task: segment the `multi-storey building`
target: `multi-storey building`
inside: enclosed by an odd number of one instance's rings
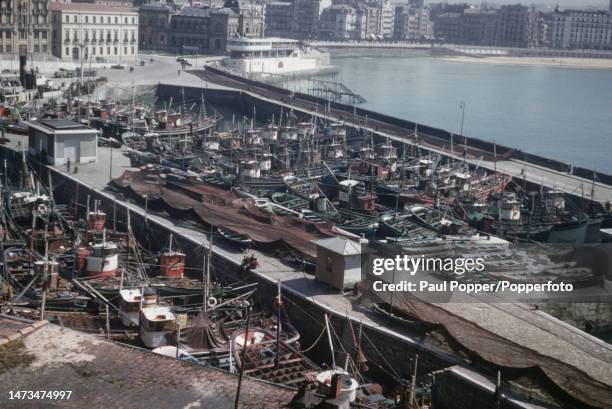
[[[473,45],[497,45],[499,38],[500,15],[496,10],[490,10],[478,8],[470,8],[463,11],[462,22],[461,43]]]
[[[286,37],[292,33],[293,17],[292,11],[293,7],[291,2],[273,2],[265,5],[265,11],[264,15],[265,27],[264,31],[266,36],[273,37]]]
[[[47,54],[50,50],[51,46],[50,29],[50,18],[49,7],[50,1],[46,0],[33,0],[27,1],[7,0],[3,0],[0,10],[0,53],[9,54],[29,55],[33,54]]]
[[[355,7],[345,4],[337,4],[323,10],[320,20],[319,37],[323,39],[338,40],[354,40],[361,39],[365,31],[366,22],[365,15],[359,12]]]
[[[319,28],[319,21],[323,10],[331,6],[331,0],[293,0],[292,5],[293,24],[292,37],[299,39],[310,39],[317,36]]]
[[[454,12],[446,12],[436,16],[434,23],[434,33],[435,37],[449,43],[463,43],[463,28],[462,13]]]
[[[365,38],[374,38],[379,39],[388,38],[392,38],[393,32],[394,10],[389,1],[381,0],[382,1],[370,2],[360,5],[362,11],[365,15],[366,21],[365,34]]]
[[[499,11],[499,28],[497,45],[509,47],[534,47],[538,46],[537,12],[534,7],[528,7],[520,5],[510,5],[506,6],[502,6]]]
[[[52,53],[61,59],[82,61],[92,59],[108,61],[126,61],[133,60],[138,54],[138,13],[136,9],[95,4],[54,2],[50,4],[52,32]]]
[[[227,39],[233,37],[245,37],[250,38],[263,37],[263,14],[259,8],[241,8],[237,1],[230,1],[225,3],[225,8],[205,8],[187,7],[171,17],[169,50],[184,53],[225,53],[227,48]]]
[[[433,33],[433,25],[430,18],[430,10],[427,6],[410,4],[408,5],[404,5],[396,6],[395,10],[394,33],[393,37],[397,40],[414,40],[426,38],[430,38]]]
[[[164,50],[168,47],[170,32],[169,34],[171,17],[174,13],[174,8],[166,3],[145,4],[139,8],[139,43],[140,49],[157,50]]]
[[[553,48],[569,49],[573,48],[582,49],[612,49],[612,11],[587,11],[573,10],[557,11],[553,15],[551,42]]]

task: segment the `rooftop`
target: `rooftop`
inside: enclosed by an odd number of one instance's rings
[[[100,4],[82,3],[63,3],[65,2],[54,1],[49,4],[49,9],[53,11],[61,11],[84,12],[100,12],[123,13],[137,13],[137,9],[126,7],[107,5]]]
[[[338,254],[345,255],[357,255],[362,253],[361,246],[360,244],[354,241],[350,240],[340,237],[333,237],[329,238],[323,239],[313,242],[319,247],[324,248]]]
[[[70,120],[62,119],[42,119],[37,122],[47,127],[55,130],[80,129],[89,129],[84,125]]]
[[[71,396],[57,404],[64,408],[81,408],[85,406],[91,409],[112,407],[149,408],[159,407],[172,408],[192,407],[233,408],[238,377],[229,373],[174,359],[136,348],[119,345],[91,335],[50,324],[35,328],[36,324],[27,324],[5,317],[0,317],[0,329],[24,327],[33,328],[22,337],[0,346],[0,349],[9,348],[10,358],[0,374],[0,407],[15,407],[14,402],[9,400],[8,390],[72,390]],[[249,402],[249,407],[282,407],[291,400],[294,391],[247,378],[243,381],[241,396],[244,403]],[[29,407],[48,407],[39,403],[25,405]]]

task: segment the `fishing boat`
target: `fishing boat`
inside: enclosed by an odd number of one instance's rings
[[[149,308],[144,308],[140,310],[139,319],[139,330],[140,338],[144,345],[150,348],[157,348],[169,344],[169,337],[175,330],[175,316],[171,311],[169,307],[163,306],[153,306]]]
[[[270,195],[272,202],[280,206],[273,209],[280,214],[286,213],[283,209],[289,209],[298,213],[299,217],[309,221],[319,222],[320,221],[332,223],[338,228],[356,235],[364,235],[367,237],[372,237],[378,228],[378,222],[367,216],[356,212],[351,212],[344,209],[337,209],[323,197],[325,203],[328,203],[323,206],[312,205],[313,202],[322,202],[315,198],[310,201],[297,196],[286,193],[276,192]],[[324,207],[320,210],[312,210],[311,207]]]
[[[312,372],[315,376],[321,369],[307,358],[287,341],[279,340],[275,335],[263,328],[257,327],[248,330],[244,329],[235,331],[230,341],[234,359],[237,367],[244,371],[245,375],[271,382],[298,387],[308,383],[307,374]],[[243,356],[246,345],[246,352]]]
[[[227,229],[217,227],[217,231],[218,235],[227,241],[242,248],[248,248],[252,244],[252,240],[246,235],[238,233],[233,232]]]
[[[121,323],[126,326],[139,326],[140,311],[143,309],[154,308],[157,302],[157,295],[149,289],[133,288],[131,289],[120,289],[120,295],[119,308],[121,312]]]

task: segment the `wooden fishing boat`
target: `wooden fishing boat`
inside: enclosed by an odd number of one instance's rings
[[[256,327],[247,331],[243,329],[235,331],[230,341],[234,359],[238,368],[244,367],[245,375],[271,382],[297,387],[304,385],[309,382],[308,374],[315,376],[320,372],[320,368],[306,357],[288,342],[279,339],[265,329]],[[242,355],[246,343],[246,355]]]
[[[217,231],[218,235],[227,241],[242,248],[248,247],[252,244],[252,240],[246,235],[238,233],[236,233],[224,228],[217,227]]]
[[[335,209],[331,204],[327,206],[331,210],[324,212],[311,210],[311,202],[303,198],[286,193],[281,193],[277,192],[270,196],[272,202],[280,206],[275,208],[275,212],[280,214],[287,213],[282,209],[289,209],[298,213],[305,220],[317,222],[319,221],[333,223],[338,228],[357,235],[373,236],[378,228],[378,223],[366,215],[355,212],[351,212],[344,209]]]

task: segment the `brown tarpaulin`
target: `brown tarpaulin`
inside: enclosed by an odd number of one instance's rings
[[[161,202],[166,210],[174,216],[193,216],[208,224],[246,235],[255,242],[262,244],[285,244],[302,255],[314,258],[316,254],[316,249],[312,241],[340,234],[333,225],[325,223],[314,223],[299,219],[294,216],[281,216],[267,213],[257,208],[251,199],[238,198],[234,193],[201,182],[156,180],[157,175],[153,169],[140,171],[127,171],[119,178],[113,180],[114,184],[123,189],[127,189],[142,199],[147,195],[150,206],[156,201]]]
[[[474,360],[480,360],[484,366],[494,366],[517,370],[544,385],[548,385],[548,392],[553,395],[566,394],[577,401],[594,408],[612,408],[612,387],[597,380],[577,368],[524,346],[520,345],[493,333],[434,304],[426,303],[407,292],[394,292],[392,306],[422,321],[443,326],[451,345],[468,354]],[[382,302],[390,302],[390,292],[375,292],[371,291],[374,278],[368,278],[360,283],[361,291]]]

